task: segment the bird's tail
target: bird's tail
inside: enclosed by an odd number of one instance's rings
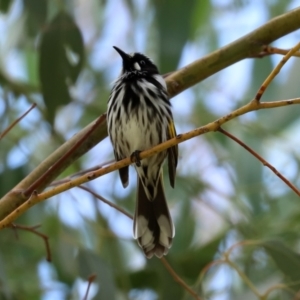
[[[175,230],[168,208],[165,196],[163,184],[162,172],[161,172],[157,187],[157,196],[150,202],[147,197],[142,183],[138,177],[138,188],[135,214],[134,221],[134,236],[138,241],[138,243],[143,250],[148,259],[155,255],[160,258],[168,253],[168,251],[172,244],[172,240],[175,234]]]

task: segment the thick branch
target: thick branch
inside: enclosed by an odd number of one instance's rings
[[[97,120],[93,122],[86,127],[61,146],[46,159],[26,177],[11,191],[3,197],[0,203],[0,220],[17,208],[29,198],[25,196],[21,193],[28,188],[47,173],[47,176],[37,190],[37,191],[41,191],[71,164],[107,136],[107,131],[105,119],[103,123],[98,123],[96,127]],[[91,129],[94,126],[94,130],[87,140],[74,150],[73,154],[68,156],[58,168],[52,168],[55,164],[58,161],[71,149],[82,140]],[[51,167],[52,172],[47,172]]]
[[[298,8],[271,20],[256,30],[232,43],[179,70],[174,72],[169,76],[166,79],[170,96],[172,97],[219,71],[243,59],[253,57],[258,57],[264,46],[300,28],[300,8]],[[89,132],[94,125],[94,121],[65,143],[46,159],[10,192],[1,199],[0,204],[0,220],[9,214],[28,199],[19,192],[25,190],[34,183],[63,156],[82,138]],[[107,136],[106,122],[103,122],[92,131],[87,139],[58,167],[47,173],[47,177],[37,189],[38,193],[50,183],[62,172],[77,159],[84,154]]]
[[[281,37],[286,35],[300,28],[300,7],[291,11],[272,19],[262,26],[241,38],[221,48],[173,73],[167,78],[168,89],[171,96],[174,96],[192,86],[225,68],[233,64],[246,58],[259,57],[261,52],[265,47],[263,46],[267,45]]]

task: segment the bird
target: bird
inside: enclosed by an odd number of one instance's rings
[[[139,160],[139,153],[144,150],[149,149],[176,136],[176,131],[166,84],[157,67],[150,58],[143,54],[138,52],[128,54],[116,46],[112,46],[122,58],[122,69],[111,90],[107,105],[107,120],[108,132],[114,151],[116,161],[129,157],[134,158],[134,164],[137,174],[137,195],[133,226],[133,235],[147,258],[156,257],[160,258],[167,254],[171,246],[175,233],[175,228],[168,207],[164,190],[162,168],[163,162],[167,159],[170,185],[174,188],[178,155],[178,145],[174,146],[145,159]],[[119,175],[124,188],[128,187],[129,179],[128,166],[119,169]]]

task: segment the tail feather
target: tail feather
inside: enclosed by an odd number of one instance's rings
[[[137,239],[140,246],[143,250],[148,259],[155,255],[160,258],[168,253],[168,251],[172,244],[172,240],[175,234],[175,230],[168,208],[164,192],[163,183],[161,173],[158,183],[156,197],[151,201],[148,200],[143,186],[139,178],[138,181],[138,189],[134,222],[134,237]]]

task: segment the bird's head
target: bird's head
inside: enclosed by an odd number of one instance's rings
[[[126,74],[126,73],[130,74],[143,75],[152,75],[159,74],[158,67],[157,69],[156,65],[151,61],[152,60],[143,54],[137,52],[137,53],[128,54],[123,51],[117,47],[112,47],[118,52],[121,57],[123,61],[123,65],[122,74]]]

